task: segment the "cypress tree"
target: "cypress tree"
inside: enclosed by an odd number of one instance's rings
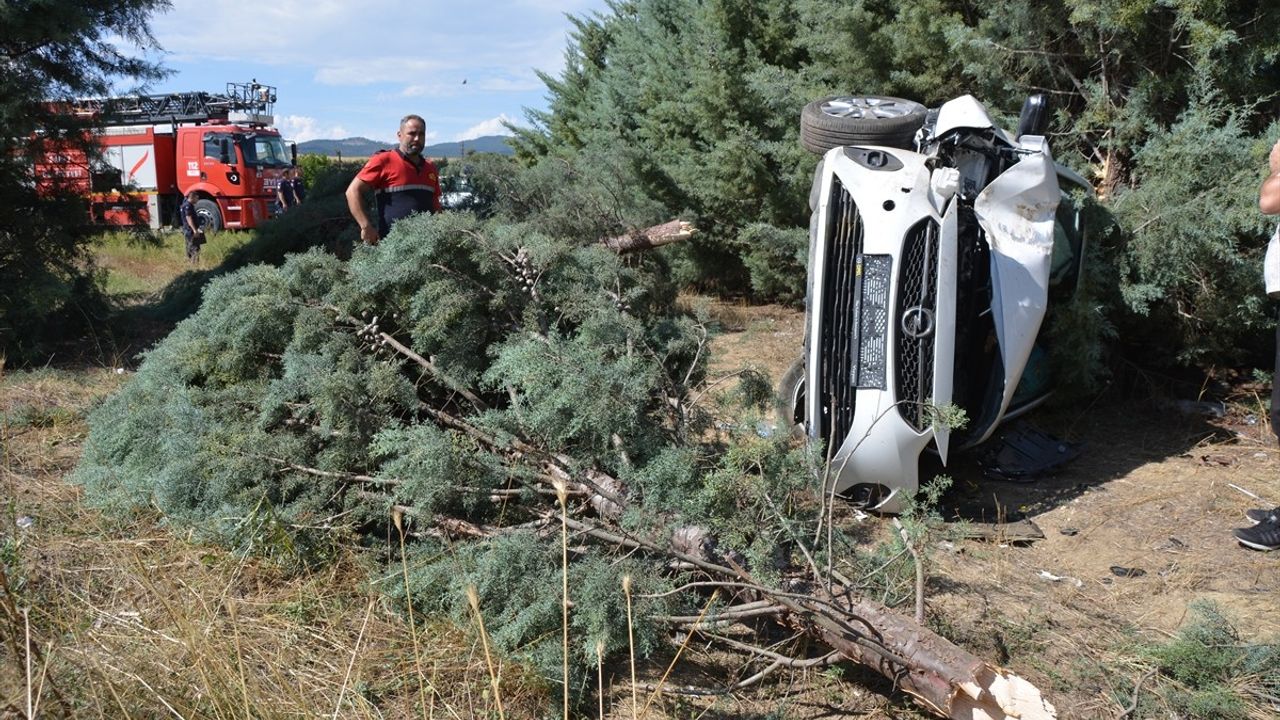
[[[0,302],[0,355],[19,361],[38,357],[53,325],[68,326],[84,317],[97,302],[88,266],[89,220],[86,204],[67,189],[43,180],[38,186],[33,173],[37,160],[51,152],[94,157],[96,150],[84,132],[83,120],[56,111],[57,102],[107,94],[116,83],[147,82],[163,76],[163,69],[151,60],[126,52],[130,45],[147,52],[157,49],[148,27],[150,14],[169,5],[165,0],[92,0],[80,3],[62,0],[47,2],[7,2],[0,5],[0,66],[0,180]],[[81,312],[67,312],[79,304]]]

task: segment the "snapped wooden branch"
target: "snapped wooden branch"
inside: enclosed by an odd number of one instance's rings
[[[1033,684],[966,651],[914,621],[868,599],[859,597],[840,585],[832,585],[830,600],[801,591],[806,587],[823,587],[823,578],[794,579],[792,591],[772,588],[757,582],[732,553],[722,553],[709,533],[698,527],[677,528],[666,541],[642,537],[610,525],[612,517],[604,516],[593,522],[578,518],[563,518],[565,525],[581,536],[609,544],[682,561],[712,579],[699,585],[721,587],[749,604],[742,607],[761,608],[779,621],[824,643],[843,658],[870,667],[894,681],[895,686],[916,698],[922,706],[944,718],[971,720],[1050,720],[1058,716],[1054,707]],[[488,537],[496,531],[432,517],[430,525],[460,537]],[[682,624],[690,632],[700,632],[718,627],[713,616]],[[560,517],[552,507],[534,513],[539,526],[549,526]],[[604,479],[622,486],[617,480],[598,472],[597,483]],[[621,511],[624,506],[609,500],[605,506]],[[739,620],[756,614],[730,611]]]
[[[620,254],[642,251],[689,239],[697,232],[692,223],[680,220],[674,220],[651,227],[632,231],[626,234],[602,240],[605,246]]]

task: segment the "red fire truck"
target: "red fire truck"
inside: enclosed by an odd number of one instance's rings
[[[177,209],[188,190],[197,192],[196,213],[206,229],[254,228],[269,217],[283,170],[295,161],[294,149],[272,127],[276,88],[255,82],[227,84],[225,94],[191,92],[75,101],[59,108],[76,115],[92,126],[100,156],[90,159],[81,149],[50,149],[36,164],[36,183],[89,197],[93,221],[100,224],[121,225],[177,226]]]

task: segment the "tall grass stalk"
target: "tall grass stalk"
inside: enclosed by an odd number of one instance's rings
[[[644,707],[641,712],[641,716],[647,716],[648,709],[656,697],[661,693],[662,687],[694,635],[691,630],[686,635],[672,660],[649,696]],[[712,594],[692,627],[698,627],[707,613],[718,598],[719,590],[717,589]]]
[[[569,616],[568,570],[567,535],[567,488],[564,482],[556,479],[554,486],[557,498],[561,509],[562,521],[562,644],[563,670],[563,720],[569,720]]]
[[[597,656],[598,688],[598,712],[599,720],[604,720],[604,695],[603,664],[604,640],[598,640],[595,647]]]
[[[405,546],[405,537],[402,514],[397,508],[392,511],[392,519],[398,533],[403,577],[414,656],[419,692],[419,697],[423,715],[426,716],[427,710],[426,696],[420,649],[414,613]]]
[[[506,720],[501,699],[498,675],[494,667],[482,614],[480,610],[478,592],[474,586],[467,586],[466,593],[468,602],[474,614],[478,626],[490,678],[496,706],[500,720]]]
[[[352,650],[351,657],[345,673],[338,697],[334,708],[333,719],[337,720],[342,704],[359,651],[373,609],[376,603],[376,598],[372,598],[368,604],[356,642]]]
[[[34,706],[31,658],[32,658],[31,647],[31,637],[29,613],[29,608],[23,608],[25,649],[26,694],[26,707],[27,717],[31,719],[35,719],[34,710]]]
[[[623,576],[622,584],[627,606],[628,644],[630,667],[632,716],[633,720],[638,720],[637,689],[634,635],[632,600],[632,579],[629,574]]]
[[[108,675],[99,668],[95,668],[101,677],[108,690],[125,720],[132,720],[132,717],[128,711],[126,706],[115,687],[114,683]]]
[[[250,720],[253,716],[250,707],[249,696],[243,662],[243,654],[238,627],[238,619],[234,604],[230,599],[226,599],[225,604],[230,622],[235,650],[239,684],[243,705],[246,720]]]

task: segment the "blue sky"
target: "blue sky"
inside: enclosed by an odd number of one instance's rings
[[[535,68],[558,76],[563,66],[563,53],[571,25],[565,13],[580,16],[607,9],[605,0],[497,0],[490,2],[372,0],[360,3],[331,0],[222,0],[214,4],[199,0],[174,0],[172,10],[152,17],[152,30],[165,53],[160,59],[174,74],[148,88],[153,92],[196,90],[223,92],[227,82],[257,82],[277,86],[276,124],[287,138],[297,140],[362,136],[393,143],[399,117],[409,113],[421,114],[428,123],[428,143],[462,140],[489,134],[503,134],[501,118],[524,123],[524,107],[546,108],[545,88],[534,73]]]

